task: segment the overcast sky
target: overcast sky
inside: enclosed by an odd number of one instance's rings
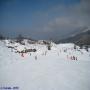
[[[81,28],[86,27],[90,27],[90,0],[0,0],[0,33],[4,34],[5,36],[14,37],[18,35],[18,34],[22,34],[28,37],[28,36],[37,39],[50,39],[55,38],[53,39],[65,37],[67,35],[71,32],[76,30],[76,31],[80,29]]]

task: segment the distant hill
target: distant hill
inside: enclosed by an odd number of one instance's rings
[[[88,28],[84,30],[83,30],[80,32],[79,33],[70,35],[68,38],[64,39],[62,39],[55,43],[74,43],[80,45],[90,45],[90,29]]]

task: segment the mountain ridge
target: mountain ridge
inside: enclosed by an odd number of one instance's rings
[[[68,38],[62,39],[55,43],[74,43],[79,45],[83,44],[81,45],[90,45],[90,40],[89,42],[90,38],[90,28],[86,28],[79,33],[75,34],[71,34]]]

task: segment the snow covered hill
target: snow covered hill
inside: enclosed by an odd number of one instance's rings
[[[71,42],[77,44],[77,45],[90,45],[90,27],[85,27],[79,30],[77,30],[78,32],[75,33],[74,31],[71,35],[69,35],[70,36],[64,39],[59,40],[57,43],[61,43],[62,42],[62,43],[68,43]],[[76,31],[76,30],[75,31]]]
[[[30,44],[26,43],[25,45],[21,45],[21,44],[15,42],[11,43],[10,40],[3,40],[5,41],[0,41],[0,90],[7,90],[4,88],[8,88],[11,90],[90,90],[90,69],[89,71],[90,65],[90,48],[87,52],[85,49],[80,49],[77,45],[75,50],[74,48],[74,44],[70,43],[64,44],[57,44],[51,43],[51,50],[48,50],[47,45],[39,44],[38,43],[34,44]],[[36,50],[35,52],[31,51],[27,52],[21,52],[22,51],[29,50],[27,49],[31,50],[35,49]],[[24,42],[26,42],[25,40]],[[19,52],[17,52],[18,50]]]

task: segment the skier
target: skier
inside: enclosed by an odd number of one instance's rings
[[[73,60],[73,57],[71,55],[71,60]]]
[[[73,56],[73,60],[75,60],[75,56]]]
[[[58,57],[59,56],[59,52],[57,52]]]
[[[60,52],[61,54],[61,49]]]
[[[67,59],[69,59],[68,55],[67,54]]]
[[[35,56],[35,60],[37,60],[37,56]]]
[[[47,52],[48,51],[45,51],[45,57]]]
[[[76,59],[77,61],[77,56]]]
[[[24,54],[22,52],[21,56],[24,57]]]

